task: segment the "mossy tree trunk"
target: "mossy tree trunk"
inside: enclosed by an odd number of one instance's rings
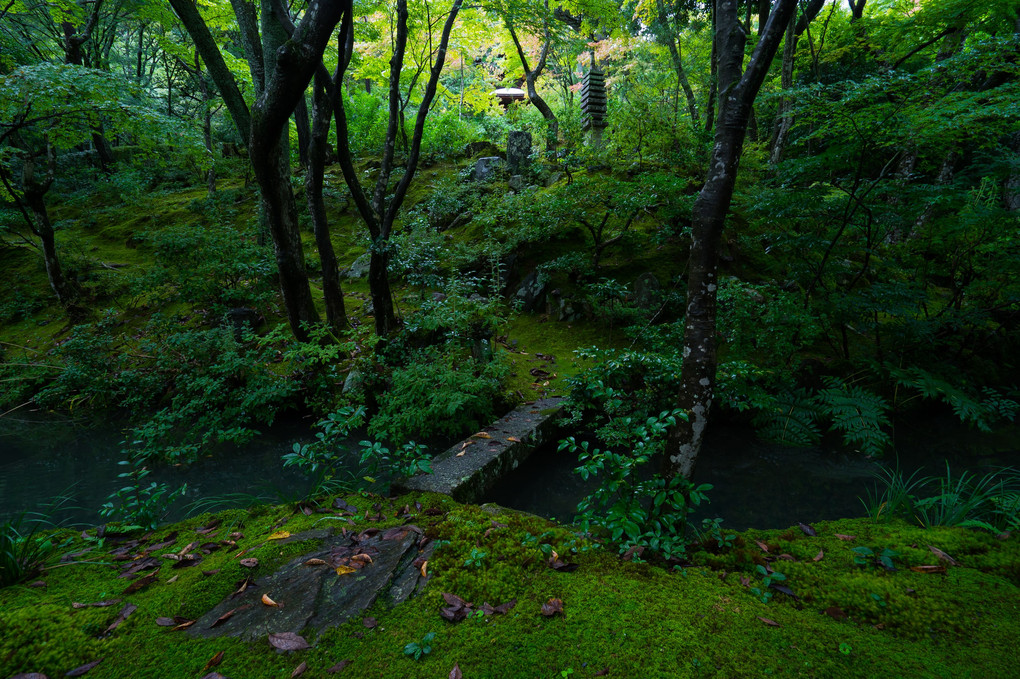
[[[716,0],[716,21],[715,48],[718,59],[719,101],[714,144],[707,179],[694,204],[682,367],[680,404],[689,417],[677,423],[669,432],[663,471],[670,476],[692,476],[701,447],[714,395],[716,364],[716,331],[718,248],[726,217],[732,198],[740,158],[753,103],[770,66],[783,34],[796,8],[796,0],[780,0],[773,9],[749,61],[746,71],[741,72],[746,34],[740,25],[736,0]]]

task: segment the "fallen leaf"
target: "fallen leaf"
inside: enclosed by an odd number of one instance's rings
[[[327,565],[327,562],[322,559],[318,558],[312,558],[305,561],[303,565],[308,566],[314,566]]]
[[[237,583],[235,583],[236,591],[231,594],[230,598],[235,598],[246,591],[250,588],[256,586],[254,581],[251,577],[246,577],[245,579]]]
[[[289,531],[282,530],[284,531],[277,531],[271,534],[267,539],[270,540],[279,540],[289,538],[291,534]]]
[[[776,627],[780,627],[780,624],[770,619],[761,616],[757,616],[759,620],[760,620],[764,623],[769,626]]]
[[[301,675],[306,671],[307,667],[307,662],[303,661],[295,668],[291,675],[291,679],[295,679]]]
[[[458,663],[455,664],[448,675],[449,679],[464,679]]]
[[[548,566],[554,570],[561,572],[570,573],[578,569],[579,564],[575,563],[566,563],[559,559],[550,558],[548,561]]]
[[[203,576],[209,577],[216,574],[220,572],[221,569],[217,569],[213,570],[202,571]]]
[[[462,451],[456,454],[455,457],[461,457],[465,455],[466,451],[467,450],[462,450]]]
[[[228,679],[225,676],[217,672],[213,671],[203,676],[202,679]]]
[[[825,609],[824,614],[836,620],[842,620],[847,618],[847,615],[841,608],[833,606]]]
[[[427,577],[427,571],[428,561],[426,560],[422,562],[420,569],[421,574],[422,578]]]
[[[171,631],[177,631],[189,628],[190,627],[195,624],[196,620],[187,620],[180,623],[173,627]]]
[[[813,561],[816,562],[821,561],[824,556],[824,551],[820,550],[818,554],[814,557],[813,556]]]
[[[512,442],[521,442],[520,439],[514,436],[510,436],[506,438],[507,441]]]
[[[333,666],[328,669],[327,673],[333,674],[341,671],[349,665],[350,665],[352,661],[348,659],[346,659],[337,663]]]
[[[240,562],[241,565],[248,568],[255,568],[259,563],[257,558],[248,558],[244,559],[241,559]]]
[[[597,677],[606,676],[609,674],[609,668],[607,667],[600,670],[598,671],[593,675]]]
[[[350,558],[351,563],[360,563],[364,565],[370,564],[373,562],[371,556],[365,553],[360,553],[352,556]]]
[[[41,580],[30,583],[26,586],[33,588],[43,588],[47,587],[47,582]]]
[[[239,532],[233,532],[229,534],[230,539],[239,540],[244,538],[244,537],[243,533]]]
[[[115,619],[104,632],[102,636],[107,636],[117,629],[138,607],[134,604],[128,603],[121,610]]]
[[[517,603],[517,599],[512,599],[508,601],[495,607],[494,608],[494,613],[501,614],[506,614],[515,607]]]
[[[268,635],[268,640],[271,646],[279,650],[286,651],[293,651],[307,649],[311,647],[304,638],[295,633],[287,632],[282,632]]]
[[[281,605],[270,598],[267,594],[263,594],[261,598],[262,603],[267,606],[274,607],[281,607]]]
[[[803,523],[798,523],[799,528],[808,536],[813,537],[817,537],[817,532],[811,525]]]
[[[355,572],[359,569],[344,565],[340,565],[335,568],[337,575],[340,576]]]
[[[221,664],[224,656],[224,652],[220,651],[213,656],[206,664],[203,668],[202,671],[208,670]]]
[[[643,554],[644,546],[639,545],[635,545],[630,548],[621,556],[621,560],[626,561],[631,561],[635,556],[639,557]]]
[[[855,536],[840,534],[835,534],[834,536],[838,539],[845,541],[852,541],[856,539],[856,537]]]
[[[764,552],[768,553],[769,552],[769,548],[767,544],[761,541],[757,540],[754,540],[755,544]]]
[[[376,618],[372,617],[366,617],[363,621],[363,625],[367,628],[372,629],[378,626],[378,622]]]
[[[550,598],[541,608],[541,615],[548,617],[552,617],[558,614],[563,614],[563,603],[561,599],[555,598]]]
[[[92,607],[107,607],[115,605],[121,602],[123,599],[118,598],[110,600],[93,603],[88,603],[72,602],[72,608],[77,609]]]
[[[158,617],[156,620],[156,624],[159,626],[168,627],[172,627],[177,624],[172,618],[166,617]]]
[[[250,603],[245,605],[232,609],[222,615],[210,625],[210,629],[226,622],[236,613],[240,611],[245,610],[251,607]]]
[[[796,561],[796,560],[792,555],[784,553],[785,554],[781,554],[776,557],[778,560],[789,561]]]
[[[180,576],[179,575],[175,575],[166,581],[166,584],[171,584],[177,581]]]
[[[489,433],[482,431],[476,433],[472,435],[472,437],[482,439],[492,439],[492,437]]]
[[[99,659],[73,669],[66,673],[65,676],[70,677],[75,677],[82,676],[101,663],[103,659]]]
[[[32,672],[30,673],[20,673],[9,678],[11,679],[48,679],[47,675],[40,673]]]
[[[744,576],[740,576],[739,578],[741,585],[745,587],[749,587],[751,581],[749,577]]]
[[[956,566],[957,562],[945,552],[938,548],[933,546],[929,545],[929,550],[934,554],[941,560],[947,561],[950,565]]]
[[[222,519],[214,519],[205,526],[196,530],[196,533],[201,534],[207,534],[212,532],[220,526],[222,522]]]
[[[919,565],[910,567],[911,571],[923,573],[946,573],[948,568],[944,565]]]
[[[131,594],[140,590],[156,581],[157,575],[158,577],[159,567],[155,571],[135,581],[124,590],[122,594],[125,595]]]
[[[199,544],[195,542],[189,542],[186,546],[176,553],[177,556],[182,557],[189,552],[195,547]]]

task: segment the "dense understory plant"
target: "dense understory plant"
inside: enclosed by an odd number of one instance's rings
[[[876,486],[862,502],[868,515],[877,522],[899,517],[926,527],[939,526],[956,526],[981,528],[996,532],[1016,529],[1020,524],[1020,473],[1009,467],[979,476],[965,471],[955,477],[947,463],[945,476],[917,477],[917,471],[906,477],[900,469],[889,469],[878,472]]]
[[[578,522],[584,532],[589,533],[596,527],[603,529],[622,553],[637,547],[646,548],[669,560],[680,561],[685,555],[688,542],[698,531],[689,521],[690,512],[707,500],[707,492],[713,487],[709,484],[697,485],[683,478],[650,473],[647,466],[661,451],[667,429],[685,414],[676,410],[671,412],[665,411],[642,422],[626,417],[614,423],[615,448],[601,448],[569,436],[560,442],[559,449],[578,456],[579,467],[574,471],[583,479],[600,478],[599,488],[578,503]]]
[[[117,464],[132,467],[127,471],[120,473],[117,478],[122,479],[128,484],[113,492],[99,510],[100,515],[106,519],[120,521],[127,530],[138,528],[149,530],[155,529],[166,515],[174,502],[186,494],[187,487],[184,483],[176,489],[171,489],[170,484],[150,482],[146,485],[145,480],[152,472],[146,467],[143,459],[133,455],[130,460],[122,460]]]
[[[44,517],[31,515],[26,511],[0,523],[0,588],[23,582],[36,575],[57,547],[53,542],[50,534],[40,535],[40,531],[49,526]]]

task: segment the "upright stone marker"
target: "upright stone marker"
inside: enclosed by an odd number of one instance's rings
[[[508,134],[507,153],[507,162],[509,169],[511,175],[520,173],[529,166],[532,143],[532,136],[530,132],[522,131],[513,131]]]

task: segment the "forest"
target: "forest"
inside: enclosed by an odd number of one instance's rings
[[[1020,6],[1012,0],[377,0],[0,0],[0,503],[0,676],[371,676],[428,677],[711,676],[1015,676],[1020,510],[1020,128]],[[464,483],[483,473],[483,490],[433,490],[451,473]]]

